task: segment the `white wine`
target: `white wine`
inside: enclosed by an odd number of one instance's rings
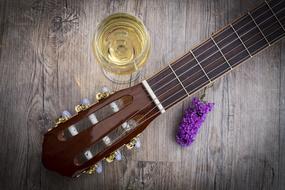
[[[103,20],[99,26],[93,42],[94,53],[98,63],[107,71],[115,74],[122,75],[128,75],[133,73],[137,71],[145,64],[147,59],[149,55],[150,47],[150,41],[148,33],[142,22],[137,18],[131,15],[124,13],[117,13],[110,16]]]

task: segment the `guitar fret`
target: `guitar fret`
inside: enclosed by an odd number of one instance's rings
[[[270,43],[271,44],[273,44],[277,39],[276,37],[280,35],[280,34],[284,34],[285,35],[284,31],[271,11],[266,3],[262,3],[260,7],[259,8],[252,11],[251,12],[252,17],[253,17],[267,39]]]
[[[203,72],[210,82],[211,84],[212,81],[208,75],[205,71],[204,69],[194,54],[192,50],[190,50],[190,52],[194,58],[198,65],[199,65]]]
[[[256,26],[251,17],[247,14],[245,15],[233,23],[232,24],[235,29],[246,46],[251,54],[251,55],[255,55],[258,52],[256,48],[260,47],[266,44],[267,45],[268,45],[267,41],[264,38]],[[259,41],[258,44],[254,44],[258,41]]]
[[[158,109],[162,113],[173,105],[196,91],[206,85],[211,83],[221,76],[234,68],[248,58],[252,57],[263,49],[271,45],[281,38],[285,36],[285,1],[271,0],[267,0],[255,9],[245,14],[234,22],[230,24],[198,46],[191,50],[181,58],[169,65],[155,76],[143,83],[144,86],[150,95]]]
[[[236,30],[235,29],[231,23],[230,26],[233,30],[238,38],[241,42],[247,52],[250,56],[250,57],[254,57],[252,55],[246,46],[243,41],[240,37]]]
[[[263,32],[259,26],[256,22],[254,18],[253,17],[249,11],[248,14],[251,18],[260,32],[268,44],[270,47],[271,45],[270,43]]]
[[[229,66],[231,70],[233,70],[232,66],[230,64],[224,54],[221,50],[219,46],[217,44],[212,36],[210,37],[213,42],[218,49],[218,50],[221,54],[225,60],[226,62]]]
[[[179,82],[182,87],[188,96],[190,95],[184,86],[182,82],[179,78],[170,64],[168,65],[169,67],[172,71],[176,78]]]
[[[280,25],[284,31],[285,33],[285,27],[284,27],[279,19],[271,7],[267,1],[268,0],[265,0],[265,2],[274,16],[277,20]]]

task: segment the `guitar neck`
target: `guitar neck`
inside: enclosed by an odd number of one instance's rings
[[[252,57],[262,50],[268,47],[285,36],[285,0],[271,0],[263,3],[239,18],[235,21],[228,25],[195,48],[191,50],[182,57],[169,65],[151,78],[146,81],[159,103],[157,105],[161,106],[163,110],[171,107],[175,104],[202,88],[211,83],[246,60]]]

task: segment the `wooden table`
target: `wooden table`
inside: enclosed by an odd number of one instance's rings
[[[142,148],[138,151],[124,151],[123,161],[104,165],[104,172],[100,175],[86,176],[76,179],[71,179],[61,176],[44,168],[41,162],[41,146],[44,132],[53,125],[54,120],[64,108],[73,111],[80,99],[86,97],[93,99],[103,84],[115,90],[133,85],[116,85],[107,80],[94,60],[91,43],[97,24],[108,15],[115,12],[128,12],[141,18],[149,30],[152,48],[148,63],[144,68],[138,82],[151,76],[214,32],[260,2],[261,0],[244,1],[230,0],[213,1],[209,0],[172,0],[150,1],[142,0],[108,0],[57,1],[51,0],[1,0],[0,5],[0,165],[0,190],[21,189],[148,189],[243,189],[284,189],[285,181],[285,40],[280,42],[259,54],[217,82],[207,90],[206,99],[215,103],[215,109],[207,118],[194,144],[188,148],[180,148],[175,141],[175,133],[183,112],[191,99],[186,100],[176,106],[153,122],[142,135]]]

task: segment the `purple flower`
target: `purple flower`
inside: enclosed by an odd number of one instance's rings
[[[210,103],[204,102],[195,97],[195,99],[194,97],[190,106],[185,112],[181,121],[179,127],[176,137],[176,142],[179,144],[183,147],[185,147],[191,145],[195,139],[199,129],[206,118],[206,115],[213,109],[214,105],[214,103]]]

